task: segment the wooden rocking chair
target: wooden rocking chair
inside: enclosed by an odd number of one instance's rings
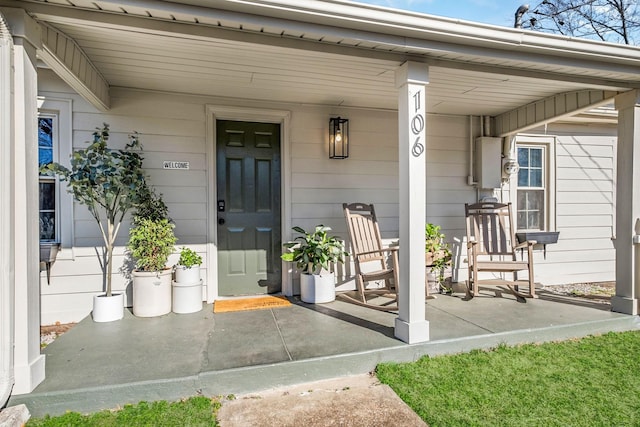
[[[533,265],[533,247],[536,241],[528,241],[517,244],[514,231],[511,210],[511,204],[503,204],[491,202],[485,203],[465,204],[467,251],[469,265],[468,288],[471,297],[479,295],[479,273],[486,272],[513,273],[513,282],[502,280],[483,280],[482,285],[507,285],[516,296],[523,297],[536,298],[535,291]],[[528,280],[529,292],[525,294],[519,292],[517,278],[517,273],[524,270],[528,271]],[[517,249],[527,249],[527,260],[518,261],[516,255]]]
[[[398,248],[383,247],[379,229],[373,205],[361,203],[344,204],[343,208],[348,228],[349,236],[351,243],[351,255],[355,263],[357,292],[357,297],[353,298],[346,293],[340,295],[351,302],[379,310],[388,311],[397,311],[398,255]],[[385,299],[383,304],[374,304],[370,297],[391,296],[392,300]],[[374,288],[367,288],[367,282],[384,281],[384,287]],[[391,256],[391,265],[388,265],[387,258]]]

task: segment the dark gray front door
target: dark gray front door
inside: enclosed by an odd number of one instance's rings
[[[228,121],[217,121],[217,199],[218,241],[218,273],[219,295],[227,296],[272,293],[281,291],[281,267],[280,184],[281,180],[280,153],[280,124]]]

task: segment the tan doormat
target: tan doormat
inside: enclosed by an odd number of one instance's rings
[[[213,309],[214,313],[221,313],[239,311],[243,311],[275,308],[291,306],[291,304],[287,298],[283,296],[263,296],[259,297],[227,300],[219,300],[215,301]]]

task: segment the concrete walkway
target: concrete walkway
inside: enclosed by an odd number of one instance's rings
[[[613,331],[640,329],[639,317],[610,312],[608,306],[587,303],[579,304],[573,299],[541,294],[540,299],[518,302],[511,294],[484,290],[482,296],[467,301],[462,293],[428,300],[426,311],[430,324],[431,340],[425,343],[409,345],[395,339],[392,332],[396,314],[377,311],[340,301],[319,305],[306,304],[294,299],[292,307],[242,312],[213,314],[211,305],[204,306],[201,312],[183,315],[171,314],[156,318],[137,318],[127,312],[124,320],[111,323],[95,323],[88,317],[46,348],[46,379],[32,394],[11,397],[9,405],[26,404],[33,416],[62,413],[69,410],[88,412],[117,407],[142,400],[177,399],[198,394],[210,396],[248,393],[332,378],[365,374],[372,371],[382,361],[413,361],[424,355],[447,354],[500,345],[563,339]]]

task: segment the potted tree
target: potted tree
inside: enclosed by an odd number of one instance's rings
[[[163,315],[171,312],[171,283],[172,269],[166,266],[169,255],[173,252],[176,239],[174,232],[174,225],[168,218],[168,209],[161,196],[156,194],[154,190],[145,185],[140,191],[140,202],[133,220],[133,226],[129,232],[129,240],[127,248],[135,263],[136,268],[132,271],[133,283],[133,314],[140,317],[150,317]]]
[[[325,303],[335,300],[335,274],[329,271],[329,263],[344,262],[344,256],[348,255],[344,249],[344,243],[336,237],[329,236],[327,232],[332,229],[319,224],[311,234],[299,227],[293,227],[293,230],[301,234],[293,241],[282,245],[289,250],[280,257],[285,261],[296,262],[297,267],[301,272],[300,280],[302,301],[309,303]]]
[[[192,313],[202,310],[202,281],[200,277],[200,266],[202,263],[202,257],[190,248],[182,247],[180,251],[180,257],[175,267],[175,280],[173,283],[173,302],[172,309],[174,313]]]
[[[93,140],[87,148],[74,151],[71,157],[71,168],[69,169],[57,163],[51,163],[42,167],[40,172],[51,175],[58,175],[62,181],[67,181],[68,190],[77,202],[86,206],[98,225],[104,242],[103,259],[103,280],[104,294],[93,296],[93,319],[97,322],[106,322],[121,319],[124,315],[124,294],[112,294],[113,251],[116,239],[123,219],[127,212],[137,205],[139,191],[146,181],[142,165],[142,150],[136,133],[129,135],[129,142],[124,149],[111,149],[107,147],[109,136],[109,125],[104,123],[102,128],[97,128],[93,135]]]
[[[452,254],[450,248],[445,242],[445,234],[441,232],[441,227],[428,222],[425,226],[425,265],[428,269],[427,274],[427,285],[429,288],[429,293],[435,293],[439,292],[441,287],[445,287],[445,271],[451,264]]]

